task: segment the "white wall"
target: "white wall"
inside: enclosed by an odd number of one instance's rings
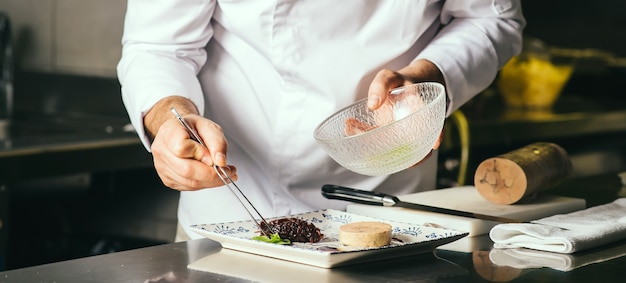
[[[126,6],[126,0],[0,0],[0,10],[8,14],[12,23],[14,45],[16,56],[16,64],[21,70],[73,74],[116,78],[115,67],[121,55],[121,46],[120,42],[123,29],[123,23]]]

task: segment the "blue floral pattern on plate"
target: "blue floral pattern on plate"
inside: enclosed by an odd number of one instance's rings
[[[344,264],[385,259],[428,252],[432,252],[436,247],[465,237],[469,233],[444,228],[389,221],[335,210],[323,210],[274,218],[268,219],[268,221],[280,218],[293,217],[305,220],[316,225],[325,236],[319,243],[294,243],[290,245],[280,245],[252,240],[252,237],[259,235],[259,229],[253,221],[246,221],[212,224],[198,224],[189,226],[195,231],[208,238],[219,242],[226,248],[302,263],[328,268]],[[392,241],[389,245],[378,248],[370,248],[348,247],[339,242],[339,227],[345,224],[360,221],[380,221],[392,225]]]

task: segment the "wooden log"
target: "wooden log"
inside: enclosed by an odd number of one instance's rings
[[[492,158],[487,159],[480,163],[475,173],[474,180],[474,185],[482,196],[489,201],[498,204],[512,204],[537,193],[551,188],[572,174],[572,165],[566,151],[555,143],[538,142]]]

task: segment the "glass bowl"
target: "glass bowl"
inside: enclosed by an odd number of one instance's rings
[[[385,102],[379,109],[372,111],[367,106],[367,99],[360,100],[338,111],[323,121],[314,131],[314,137],[319,145],[325,150],[330,157],[347,169],[360,174],[372,176],[392,174],[405,169],[417,163],[427,156],[440,136],[444,124],[446,108],[445,90],[442,84],[431,82],[426,82],[406,86],[394,89]]]

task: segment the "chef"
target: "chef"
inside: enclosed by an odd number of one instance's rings
[[[521,50],[521,35],[525,24],[519,0],[369,0],[314,0],[170,0],[166,1],[128,0],[123,39],[123,55],[117,67],[124,104],[134,126],[146,147],[153,155],[155,169],[166,186],[180,191],[177,240],[202,237],[187,228],[192,224],[246,220],[248,216],[212,168],[213,164],[223,166],[265,217],[281,216],[327,208],[345,209],[345,202],[324,199],[320,193],[321,186],[328,183],[400,195],[435,188],[436,153],[418,165],[389,176],[366,176],[351,172],[334,162],[315,142],[312,131],[326,117],[358,99],[368,98],[368,106],[374,110],[383,103],[390,89],[403,85],[427,81],[440,82],[446,86],[448,115],[489,85],[500,67]],[[174,106],[197,131],[207,147],[194,142],[170,111]]]

